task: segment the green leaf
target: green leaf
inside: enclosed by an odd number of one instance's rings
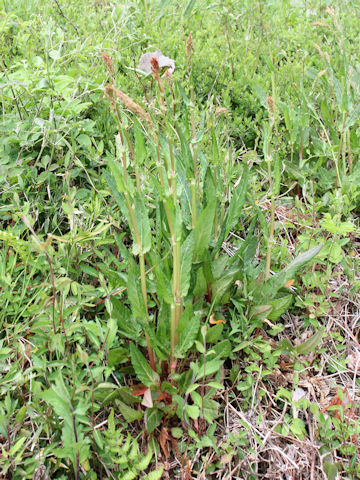
[[[188,0],[188,1],[184,9],[182,13],[185,19],[189,18],[194,7],[196,0]]]
[[[107,324],[108,330],[107,338],[106,342],[108,350],[112,345],[115,339],[117,331],[117,320],[111,315],[109,319]],[[107,298],[106,303],[111,306],[112,306],[111,302]]]
[[[280,191],[281,173],[281,164],[280,155],[277,153],[275,157],[274,166],[274,173],[273,188],[272,195],[276,196],[278,195]]]
[[[176,439],[180,439],[183,435],[184,434],[183,430],[179,427],[174,427],[172,428],[171,429],[171,435]]]
[[[24,420],[26,416],[27,410],[27,406],[25,405],[23,405],[19,410],[16,415],[15,419],[16,423],[22,423]]]
[[[143,478],[145,479],[143,480],[160,480],[162,477],[164,466],[161,466],[161,467],[151,472]]]
[[[148,433],[152,433],[160,424],[164,414],[162,411],[155,407],[156,408],[148,408],[145,413],[145,420],[146,426]]]
[[[218,305],[222,301],[223,297],[226,293],[230,293],[230,290],[234,285],[236,277],[239,273],[238,267],[231,267],[225,271],[221,277],[213,283],[212,288],[214,295],[214,305]]]
[[[248,182],[248,169],[245,164],[240,182],[232,196],[227,212],[225,219],[225,225],[226,223],[225,232],[225,238],[229,233],[237,224],[240,216],[242,212],[246,197],[247,188]]]
[[[133,117],[134,126],[135,140],[135,158],[137,165],[141,165],[145,159],[147,154],[145,146],[144,137],[143,135],[141,126],[139,122],[136,117]]]
[[[163,270],[162,263],[159,257],[154,255],[154,262],[155,266],[154,270],[156,281],[156,289],[158,298],[160,302],[163,301],[169,305],[171,305],[174,300],[171,285],[171,279],[168,278]]]
[[[267,95],[265,91],[260,85],[255,82],[253,82],[253,86],[259,99],[262,106],[266,109],[268,108],[267,101]]]
[[[118,479],[119,480],[135,480],[138,476],[135,470],[134,468],[133,470],[129,470],[123,475],[119,474]]]
[[[82,146],[90,150],[91,146],[92,145],[91,140],[89,136],[85,134],[80,134],[77,138],[77,142]]]
[[[203,362],[199,365],[198,366],[198,372],[195,378],[195,381],[199,380],[200,378],[204,378],[215,373],[219,371],[224,361],[217,358],[216,359],[210,360],[205,362],[205,366]]]
[[[215,357],[226,359],[230,354],[232,349],[230,341],[226,339],[214,345],[212,345],[211,349],[214,353]],[[213,358],[215,358],[214,357],[210,357]]]
[[[72,426],[72,416],[69,402],[56,392],[54,388],[50,388],[39,395],[41,399],[42,399],[53,407],[55,413],[58,417],[62,418]]]
[[[195,405],[191,405],[187,404],[186,403],[185,410],[187,414],[190,418],[195,419],[199,418],[200,412],[199,408]]]
[[[206,333],[206,343],[217,343],[221,337],[223,331],[224,325],[223,323],[219,323],[214,326],[209,328]]]
[[[143,355],[137,347],[132,343],[130,343],[131,361],[136,374],[138,378],[144,385],[149,387],[151,386],[158,385],[160,380],[159,375],[154,371],[152,369]]]
[[[260,297],[266,300],[272,299],[276,294],[280,288],[284,287],[287,282],[293,278],[294,278],[295,274],[301,267],[307,263],[314,257],[318,254],[322,247],[322,245],[319,245],[301,254],[297,257],[287,266],[281,271],[277,273],[271,277],[265,282],[260,291]]]
[[[93,435],[97,446],[102,450],[104,446],[104,441],[103,437],[101,433],[98,429],[94,430],[93,431]]]
[[[303,422],[300,418],[294,418],[291,423],[290,425],[290,429],[298,438],[302,440],[305,436],[306,432],[304,423]]]
[[[126,188],[123,176],[123,172],[121,167],[118,161],[114,161],[112,158],[108,158],[107,162],[113,176],[117,188],[117,192],[118,192],[122,193],[126,191]],[[114,192],[114,183],[113,185],[112,181],[110,185],[108,181],[108,184],[113,194]],[[105,176],[105,177],[107,181],[109,177]]]
[[[199,408],[203,417],[211,424],[218,416],[218,412],[219,404],[215,401],[206,396],[203,396],[196,392],[193,391],[192,398],[194,402]]]
[[[231,230],[235,227],[238,222],[242,212],[246,197],[247,188],[248,182],[248,169],[245,164],[240,182],[233,194],[229,205],[227,211],[222,228],[213,253],[217,252],[221,247],[225,239],[228,235]]]
[[[124,303],[117,299],[113,296],[111,299],[113,306],[113,315],[115,319],[116,317],[119,332],[122,335],[133,340],[140,342],[141,329],[139,326],[139,324],[132,321],[131,311]]]
[[[207,206],[202,212],[197,220],[194,230],[194,251],[195,257],[198,261],[200,259],[204,251],[208,248],[210,243],[213,226],[216,205],[215,201],[213,201],[207,205]]]
[[[128,297],[131,307],[133,317],[138,317],[141,319],[146,319],[146,310],[142,293],[141,288],[141,284],[139,278],[139,269],[137,265],[134,260],[130,256],[128,264],[128,278],[127,289]]]
[[[194,249],[194,234],[195,233],[191,232],[181,246],[181,289],[180,294],[183,299],[188,293],[190,284],[192,266],[192,262]]]
[[[192,293],[194,297],[200,297],[205,293],[207,289],[207,285],[202,266],[201,268],[198,268],[196,275],[196,280]]]
[[[136,467],[138,471],[143,471],[147,469],[149,465],[153,455],[153,453],[152,449],[149,445],[147,454],[139,461],[137,462]]]
[[[203,193],[205,205],[207,205],[211,203],[216,200],[216,190],[213,177],[213,173],[212,172],[213,168],[208,167],[205,174],[204,185],[204,195]],[[214,140],[213,143],[215,142],[216,144],[216,140]]]
[[[127,361],[129,357],[129,352],[127,348],[122,347],[119,347],[109,350],[108,357],[108,362],[109,366],[114,366],[123,363]]]
[[[338,463],[334,463],[327,461],[325,461],[323,467],[328,479],[329,480],[336,480],[338,476],[339,466],[339,464]]]
[[[248,317],[250,321],[255,319],[258,320],[263,320],[268,317],[268,316],[272,311],[273,307],[270,305],[257,305],[250,308]]]
[[[121,401],[117,399],[116,398],[115,402],[121,413],[125,419],[127,421],[131,423],[132,422],[139,420],[143,418],[143,412],[141,411],[136,410],[130,407]]]
[[[268,302],[269,306],[273,306],[271,312],[267,316],[268,319],[274,321],[276,320],[284,313],[289,309],[293,301],[293,295],[289,294]]]
[[[140,238],[140,246],[137,245],[134,238],[133,249],[133,255],[146,254],[151,248],[151,233],[147,211],[142,197],[140,194],[136,194],[133,211],[137,228]]]
[[[193,315],[192,305],[190,302],[186,307],[179,320],[178,333],[179,331],[178,343],[176,347],[175,356],[178,358],[184,358],[189,350],[192,346],[197,337],[200,326],[200,315]]]
[[[203,402],[203,406],[202,411],[204,417],[207,422],[211,423],[218,417],[218,413],[219,405],[216,401],[209,398],[205,397]]]
[[[313,351],[315,351],[316,347],[320,344],[323,336],[324,330],[320,329],[311,337],[307,340],[301,344],[296,346],[294,349],[295,352],[300,355],[304,355],[309,353]]]

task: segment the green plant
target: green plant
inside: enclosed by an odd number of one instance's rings
[[[111,319],[115,316],[121,331],[141,345],[146,344],[148,361],[134,343],[130,343],[132,366],[137,377],[144,386],[151,413],[144,417],[150,433],[166,418],[170,418],[175,414],[185,420],[202,418],[209,422],[216,418],[218,406],[212,397],[221,384],[211,379],[231,350],[230,342],[222,337],[224,320],[212,327],[209,320],[235,302],[240,314],[246,315],[248,325],[253,329],[260,325],[265,318],[275,320],[290,307],[291,295],[277,295],[299,268],[315,256],[322,247],[316,247],[304,253],[275,275],[269,276],[273,227],[269,235],[269,244],[265,273],[262,264],[255,266],[253,262],[257,241],[253,233],[257,217],[252,221],[247,236],[233,257],[221,254],[221,246],[237,222],[246,200],[248,169],[246,164],[241,165],[242,176],[236,188],[232,188],[230,175],[236,172],[236,166],[219,161],[221,144],[217,132],[210,126],[208,134],[200,122],[200,133],[196,129],[191,111],[178,112],[176,107],[183,95],[181,85],[167,73],[164,80],[160,76],[156,57],[151,62],[153,77],[158,85],[157,102],[149,112],[113,86],[108,86],[105,91],[118,125],[117,146],[118,158],[107,158],[111,174],[103,173],[130,232],[132,244],[132,255],[126,254],[128,276],[125,301],[132,307],[130,311],[117,300],[112,300],[114,310],[109,310]],[[212,144],[212,154],[207,158],[199,147],[201,138],[207,134]],[[118,106],[118,100],[133,115],[130,120]],[[112,70],[111,60],[107,59],[107,67]],[[194,358],[189,364],[183,359]],[[269,157],[269,175],[272,176]],[[196,350],[201,355],[196,359]]]
[[[163,467],[154,470],[148,474],[141,475],[149,466],[153,456],[153,452],[150,445],[146,455],[140,453],[139,448],[138,441],[128,434],[125,440],[124,434],[117,432],[114,417],[114,411],[112,408],[108,420],[108,429],[103,432],[103,439],[97,433],[96,438],[98,443],[104,451],[103,458],[106,463],[108,457],[109,465],[116,464],[117,479],[122,480],[132,480],[140,477],[144,480],[158,480],[162,477]]]

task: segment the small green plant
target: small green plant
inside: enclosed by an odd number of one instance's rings
[[[146,455],[139,452],[139,448],[138,441],[129,434],[125,438],[124,434],[117,431],[114,418],[114,411],[112,408],[108,420],[108,429],[103,432],[103,438],[96,435],[98,442],[104,450],[103,458],[105,462],[108,457],[110,464],[116,464],[115,471],[119,480],[132,480],[140,478],[144,480],[158,480],[162,477],[163,467],[154,470],[148,474],[144,473],[148,468],[153,457],[153,452],[150,446]]]

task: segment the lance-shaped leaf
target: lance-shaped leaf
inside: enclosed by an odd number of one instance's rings
[[[146,310],[144,300],[141,289],[141,284],[139,278],[139,270],[135,261],[131,258],[129,258],[128,274],[128,278],[127,291],[133,317],[138,317],[141,319],[146,319]]]
[[[190,302],[186,307],[180,318],[179,323],[178,332],[179,334],[178,343],[176,347],[175,356],[178,358],[184,358],[189,350],[192,346],[197,337],[200,326],[200,315],[193,315],[192,305]]]
[[[144,356],[136,346],[132,343],[130,343],[130,347],[131,359],[134,370],[138,378],[145,386],[150,387],[159,384],[160,378],[157,372],[152,369]]]
[[[320,329],[312,336],[307,340],[301,344],[296,346],[294,349],[297,354],[301,355],[305,355],[311,352],[315,351],[316,347],[320,344],[323,336],[324,330]]]
[[[115,401],[117,406],[122,414],[126,421],[130,422],[130,423],[141,419],[143,416],[143,412],[134,409],[130,407],[121,401],[117,399]]]
[[[118,161],[114,161],[112,158],[108,158],[107,162],[109,166],[115,182],[117,189],[117,191],[122,193],[122,192],[126,191],[126,186],[125,184],[122,170]],[[111,189],[113,187],[109,185]]]
[[[194,235],[192,231],[181,245],[181,297],[184,298],[188,293],[189,288],[190,284],[192,263],[194,247]]]
[[[318,254],[322,247],[322,245],[319,245],[301,254],[297,257],[288,265],[281,271],[277,273],[268,279],[264,284],[261,289],[260,293],[260,297],[264,299],[269,299],[273,298],[281,287],[284,287],[287,282],[292,279],[297,271],[314,257]]]
[[[135,198],[133,209],[136,225],[140,238],[140,246],[135,241],[133,244],[133,255],[146,254],[151,248],[151,231],[147,211],[142,197],[138,193]]]
[[[201,257],[204,251],[208,248],[210,243],[214,220],[216,203],[213,199],[202,212],[199,217],[196,223],[194,231],[194,241],[195,239],[194,249],[195,259],[199,260]]]
[[[234,228],[238,222],[245,202],[248,182],[248,169],[245,165],[239,184],[236,188],[229,205],[227,211],[220,233],[216,246],[213,253],[217,252],[221,247],[223,242],[228,235],[230,231]]]

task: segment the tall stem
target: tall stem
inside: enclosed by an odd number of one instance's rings
[[[179,232],[174,232],[173,241],[173,304],[171,307],[171,348],[170,369],[173,374],[176,370],[176,360],[174,356],[175,347],[178,341],[178,336],[177,332],[179,321],[183,308],[181,296],[181,238],[179,238]],[[173,201],[175,212],[178,204],[176,182],[176,174],[172,143],[169,138],[169,143],[171,167],[170,178]]]

